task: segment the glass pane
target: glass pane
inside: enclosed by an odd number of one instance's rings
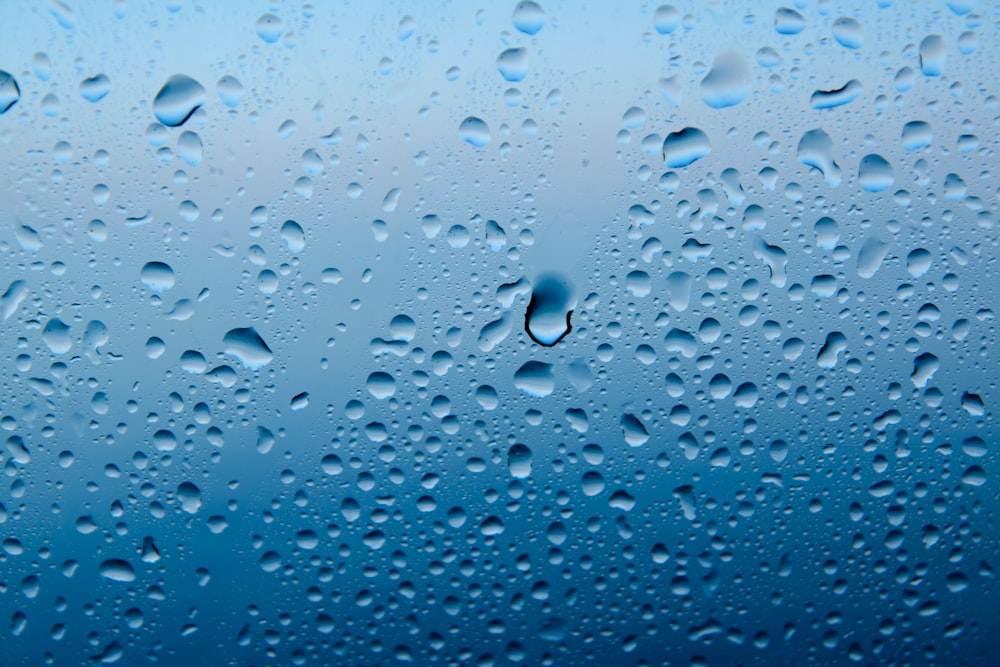
[[[333,665],[611,665],[992,664],[997,640],[997,328],[997,5],[978,0],[618,3],[540,2],[469,3],[97,2],[8,0],[0,51],[0,348],[3,352],[0,465],[0,664]]]

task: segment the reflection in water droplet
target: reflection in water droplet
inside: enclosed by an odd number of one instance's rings
[[[154,98],[153,109],[156,118],[165,125],[175,127],[184,124],[205,102],[205,90],[202,85],[192,78],[182,74],[177,74],[169,78]]]

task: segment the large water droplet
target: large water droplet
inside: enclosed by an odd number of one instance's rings
[[[859,168],[859,182],[862,188],[869,192],[882,192],[889,188],[894,182],[893,170],[889,162],[880,155],[872,153],[865,156],[861,161]]]
[[[99,571],[100,576],[113,581],[124,582],[130,582],[135,580],[136,576],[132,565],[127,561],[120,559],[107,559],[100,564]]]
[[[858,98],[863,91],[863,86],[857,79],[851,79],[840,88],[827,90],[816,90],[812,95],[810,99],[810,104],[813,109],[825,109],[834,108],[848,104]]]
[[[153,261],[145,264],[142,269],[140,275],[141,282],[147,287],[154,292],[163,292],[167,291],[173,287],[175,283],[175,274],[171,266],[165,263],[157,261]]]
[[[625,413],[621,418],[620,423],[625,441],[631,446],[636,447],[644,445],[649,439],[649,435],[645,426],[639,418],[630,413]]]
[[[670,34],[675,31],[680,23],[681,17],[679,10],[675,7],[671,5],[664,5],[657,8],[654,14],[654,28],[656,32],[662,35]]]
[[[491,137],[488,125],[481,119],[474,116],[469,116],[461,124],[459,128],[459,134],[460,138],[473,146],[478,148],[486,146],[490,141]]]
[[[256,31],[259,37],[267,43],[273,43],[277,41],[283,33],[284,29],[283,21],[276,15],[269,13],[265,13],[258,18],[255,25]]]
[[[178,74],[170,77],[157,94],[153,101],[153,111],[158,120],[165,125],[172,127],[176,127],[185,123],[205,102],[205,90],[203,86],[192,78],[182,74]]]
[[[218,80],[217,85],[217,90],[222,103],[231,108],[238,106],[241,102],[245,93],[242,83],[237,79],[230,75],[225,75]]]
[[[846,48],[853,49],[860,49],[863,45],[863,33],[861,24],[856,19],[848,17],[842,17],[833,22],[832,32],[835,39],[838,43]]]
[[[540,277],[534,287],[525,316],[525,330],[534,342],[547,347],[553,346],[565,337],[572,329],[571,322],[572,311],[576,304],[572,287],[567,280],[554,274],[547,274]]]
[[[545,397],[552,393],[555,387],[552,364],[535,361],[528,361],[515,372],[514,383],[516,387],[530,396],[539,397]]]
[[[396,383],[394,377],[388,373],[379,371],[370,374],[366,384],[368,390],[371,395],[377,399],[385,399],[393,396],[396,392]]]
[[[0,69],[0,115],[6,112],[17,103],[20,98],[20,88],[15,78],[9,73]]]
[[[787,35],[794,35],[803,31],[807,24],[806,19],[796,10],[786,7],[782,7],[775,11],[775,29],[778,34]]]
[[[733,52],[724,52],[716,57],[711,69],[701,82],[701,93],[704,103],[713,108],[719,109],[738,105],[747,97],[750,91],[750,69],[745,60],[740,54]]]
[[[526,77],[529,69],[528,56],[528,51],[524,48],[518,47],[504,50],[498,57],[496,62],[498,70],[504,79],[509,82],[520,82]]]
[[[105,74],[99,74],[85,79],[80,83],[79,90],[82,97],[91,103],[95,103],[106,97],[110,90],[111,81]]]
[[[532,452],[525,444],[515,444],[508,450],[508,468],[511,475],[516,478],[526,478],[531,475],[532,467]]]
[[[919,48],[919,58],[921,71],[927,77],[942,76],[946,64],[947,54],[947,48],[944,39],[939,35],[933,34],[924,38],[921,42]]]
[[[666,166],[670,168],[677,168],[686,167],[709,154],[711,150],[711,145],[708,137],[702,130],[692,127],[687,127],[681,130],[668,134],[663,144],[663,155]]]
[[[224,352],[235,357],[246,367],[252,370],[257,370],[268,364],[273,358],[272,351],[253,327],[235,328],[226,333],[223,340]]]
[[[515,28],[524,34],[533,35],[538,33],[544,25],[546,17],[543,9],[535,2],[531,0],[523,0],[515,6],[512,18],[512,22]]]
[[[797,154],[799,162],[805,165],[813,167],[820,171],[828,185],[833,188],[837,187],[841,181],[840,168],[832,156],[833,142],[829,135],[821,129],[815,129],[804,133],[798,145]]]
[[[51,318],[44,328],[42,334],[43,341],[53,354],[63,354],[69,351],[72,346],[72,338],[70,332],[70,327],[63,322],[58,318]]]

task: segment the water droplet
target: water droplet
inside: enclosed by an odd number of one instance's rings
[[[839,107],[850,103],[857,99],[863,91],[863,86],[857,79],[851,79],[840,88],[825,90],[817,90],[811,95],[810,104],[813,109],[827,109]]]
[[[113,581],[122,582],[130,582],[135,580],[136,576],[134,569],[130,563],[121,559],[107,559],[100,564],[99,571],[100,576]]]
[[[185,481],[178,485],[176,493],[179,502],[183,511],[189,514],[196,514],[201,507],[202,503],[200,489],[194,484],[188,481]]]
[[[525,330],[534,342],[547,347],[555,345],[572,330],[571,319],[576,302],[572,287],[567,280],[554,274],[544,274],[535,284],[525,315]]]
[[[857,255],[857,267],[858,275],[863,278],[871,278],[880,267],[888,251],[889,247],[887,243],[876,238],[872,237],[865,240]]]
[[[508,452],[508,468],[511,475],[516,478],[521,479],[529,477],[532,471],[532,452],[526,445],[517,443],[511,446]]]
[[[202,85],[192,78],[182,74],[178,74],[170,77],[154,98],[153,105],[154,114],[159,121],[168,127],[176,127],[184,124],[205,102],[205,90]]]
[[[288,220],[283,223],[280,232],[280,237],[290,251],[294,253],[302,252],[305,246],[305,237],[303,228],[295,220]]]
[[[625,413],[621,418],[620,423],[625,441],[632,447],[638,447],[644,445],[649,439],[649,435],[645,426],[639,418],[630,413]]]
[[[496,63],[498,70],[503,78],[509,82],[520,82],[527,76],[529,68],[528,55],[528,51],[524,48],[519,47],[505,49],[497,58]]]
[[[723,52],[716,57],[708,74],[702,79],[700,87],[703,102],[710,107],[717,109],[728,108],[739,104],[746,99],[750,92],[750,84],[751,72],[743,56],[734,52]]]
[[[82,97],[91,103],[95,103],[106,97],[110,90],[111,83],[109,78],[104,74],[100,74],[87,78],[80,82],[79,90]]]
[[[284,31],[284,25],[282,20],[276,15],[269,13],[265,13],[259,17],[255,24],[255,28],[258,35],[265,43],[274,43],[279,39]]]
[[[803,31],[807,24],[806,19],[796,10],[787,7],[783,7],[776,10],[775,17],[775,29],[778,34],[787,35],[794,35]]]
[[[157,261],[153,261],[145,264],[140,273],[140,279],[143,284],[151,290],[158,293],[170,290],[175,285],[175,274],[171,266],[165,263]]]
[[[841,182],[840,168],[833,158],[833,142],[829,135],[821,129],[814,129],[803,134],[797,149],[797,156],[800,163],[817,169],[823,176],[828,186],[835,189]]]
[[[894,182],[893,170],[889,162],[879,154],[872,153],[865,156],[861,161],[859,167],[859,182],[863,190],[870,192],[881,192],[887,190]]]
[[[527,361],[514,373],[514,386],[530,396],[542,398],[549,395],[554,391],[555,385],[552,364],[536,361]]]
[[[832,28],[832,32],[835,39],[838,43],[846,48],[853,49],[860,49],[863,45],[863,33],[861,24],[855,18],[845,17],[841,17],[834,21]]]
[[[70,332],[70,327],[64,323],[58,318],[51,318],[44,328],[42,334],[43,341],[53,354],[64,354],[70,350],[72,346],[72,338]]]
[[[546,18],[545,12],[540,5],[531,0],[521,0],[515,7],[512,18],[512,23],[517,30],[525,34],[530,35],[536,34],[543,28]]]
[[[0,69],[0,114],[5,113],[19,101],[20,97],[20,88],[15,78],[9,73]]]
[[[4,321],[8,319],[15,313],[19,306],[27,296],[29,292],[29,288],[24,280],[14,280],[0,297],[0,313]]]
[[[987,476],[985,470],[981,467],[977,465],[973,465],[966,469],[961,478],[962,482],[968,485],[977,487],[985,484],[987,480]]]
[[[484,121],[479,118],[474,116],[469,116],[461,124],[459,128],[459,134],[460,138],[473,146],[478,148],[486,146],[490,142],[491,138],[489,127]]]
[[[917,356],[914,360],[914,367],[911,376],[911,380],[915,387],[920,388],[925,388],[934,375],[940,369],[940,361],[937,356],[929,352],[925,352]]]
[[[397,38],[401,41],[405,41],[413,35],[417,26],[415,19],[411,15],[406,15],[399,22],[397,30]]]
[[[711,150],[711,145],[708,137],[702,130],[692,127],[687,127],[679,131],[670,133],[663,142],[663,156],[666,166],[670,168],[677,168],[686,167],[709,154]]]
[[[243,85],[239,80],[230,75],[225,75],[218,80],[217,85],[217,91],[221,101],[227,106],[233,108],[239,105],[243,99],[245,92]]]
[[[945,41],[940,35],[932,34],[924,38],[919,45],[919,58],[921,71],[925,76],[932,77],[940,76],[943,74],[947,58],[947,49]]]
[[[392,375],[388,373],[379,371],[371,373],[367,380],[366,386],[370,394],[377,399],[385,399],[393,396],[396,392],[396,382]]]
[[[671,5],[662,5],[655,10],[654,17],[654,28],[656,32],[662,35],[670,34],[674,32],[680,23],[681,16],[679,10],[675,7]]]
[[[273,353],[266,343],[252,326],[244,328],[235,328],[226,333],[223,339],[223,351],[233,356],[247,368],[257,370],[267,365],[273,358]]]

